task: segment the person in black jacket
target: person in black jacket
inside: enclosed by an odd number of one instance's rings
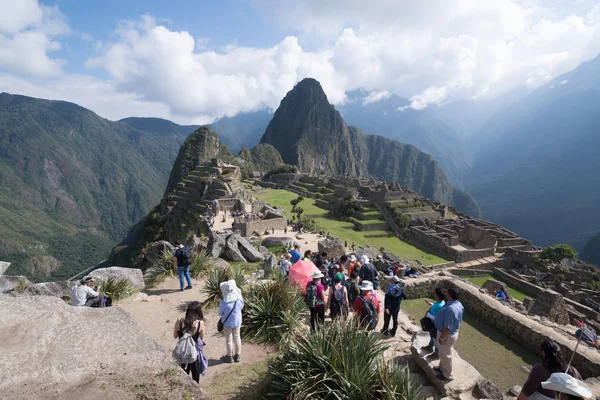
[[[396,275],[390,279],[394,282],[386,291],[384,303],[384,322],[383,329],[380,331],[385,335],[390,335],[394,338],[398,325],[398,315],[402,300],[407,298],[407,296],[400,279]],[[388,331],[390,320],[391,318],[393,322],[392,329]]]
[[[361,281],[367,281],[372,282],[374,289],[377,290],[379,286],[378,281],[378,274],[375,266],[371,263],[367,255],[361,255],[361,261],[362,265],[359,274]]]

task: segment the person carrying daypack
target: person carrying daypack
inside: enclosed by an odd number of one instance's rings
[[[178,341],[172,353],[173,357],[187,374],[191,373],[194,381],[199,382],[200,376],[205,374],[208,362],[203,353],[205,328],[201,303],[197,301],[191,301],[187,308],[185,317],[176,321],[174,328],[173,335]]]
[[[368,281],[372,283],[375,290],[377,290],[379,285],[378,278],[378,274],[375,266],[369,260],[368,256],[364,255],[361,258],[362,268],[361,266],[359,274],[361,281]]]
[[[402,300],[407,299],[407,295],[402,284],[400,279],[394,275],[391,279],[393,283],[388,288],[385,295],[384,306],[384,324],[381,332],[385,335],[390,335],[394,337],[396,333],[398,325],[398,316],[400,309]],[[388,331],[390,320],[392,321],[392,329]]]
[[[320,281],[323,276],[322,272],[315,272],[312,276],[312,281],[307,283],[305,295],[305,301],[310,311],[311,318],[310,323],[312,332],[316,327],[317,323],[324,323],[325,313],[324,309],[325,305],[324,288]]]
[[[369,331],[374,330],[377,324],[380,311],[380,304],[377,298],[373,293],[373,284],[368,281],[363,281],[360,286],[361,295],[356,298],[354,304],[354,308],[357,318],[355,319],[358,326]]]
[[[333,321],[339,316],[346,317],[348,312],[349,305],[348,293],[342,282],[339,272],[333,279],[333,284],[329,290],[326,308],[330,309],[330,315]]]
[[[359,288],[358,281],[358,273],[355,271],[353,271],[350,276],[351,277],[343,282],[347,292],[349,303],[353,305],[355,300],[361,293]]]
[[[192,281],[189,272],[190,265],[193,263],[193,255],[189,247],[182,244],[181,240],[177,240],[175,248],[174,256],[177,262],[177,271],[179,279],[180,285],[180,291],[184,291],[184,289],[188,289],[192,289]],[[188,285],[184,288],[184,277],[187,281]]]

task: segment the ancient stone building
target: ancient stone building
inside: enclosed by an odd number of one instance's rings
[[[562,295],[552,290],[543,290],[536,299],[530,311],[531,314],[543,316],[556,323],[566,325],[570,323],[569,316],[564,299]]]

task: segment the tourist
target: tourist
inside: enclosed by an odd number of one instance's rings
[[[551,374],[549,379],[541,384],[544,390],[554,391],[556,400],[579,400],[583,399],[585,400],[593,398],[593,392],[586,384],[586,383],[565,373],[559,372]]]
[[[101,289],[101,285],[94,287],[93,286],[94,279],[89,276],[81,280],[79,285],[72,287],[71,305],[74,306],[101,307],[105,307],[105,300],[103,295],[100,290]]]
[[[507,296],[504,288],[502,287],[500,287],[496,292],[495,297],[496,295],[496,299],[497,299],[503,303],[505,303],[507,300]]]
[[[304,253],[303,261],[311,261],[312,255],[312,254],[311,250],[306,250]]]
[[[333,279],[332,286],[330,287],[327,299],[326,308],[329,309],[331,319],[334,320],[339,316],[346,317],[349,309],[349,303],[348,294],[344,285],[343,287],[341,274],[338,273]]]
[[[413,277],[415,278],[419,276],[420,275],[416,267],[412,267],[409,269],[408,267],[405,271],[404,276],[407,277]]]
[[[174,327],[173,334],[174,338],[181,339],[186,333],[191,335],[196,347],[198,356],[194,362],[188,363],[180,364],[182,368],[187,374],[191,374],[194,381],[199,382],[200,375],[204,375],[208,365],[208,361],[203,353],[204,344],[205,328],[201,303],[197,301],[193,301],[188,304],[185,317],[177,320]],[[177,346],[173,353],[177,352]]]
[[[373,293],[373,286],[372,282],[364,280],[359,287],[361,294],[356,298],[353,306],[356,317],[355,319],[357,326],[370,331],[374,330],[377,324],[380,311],[380,305],[378,299]]]
[[[327,290],[329,285],[329,283],[327,279],[328,273],[328,268],[330,264],[330,263],[327,258],[327,254],[324,250],[322,253],[317,255],[317,257],[315,261],[315,265],[321,272],[324,276],[322,279],[321,283],[324,285],[324,289]]]
[[[355,256],[353,255],[351,256],[350,256],[347,268],[347,272],[349,276],[351,275],[354,270],[356,270],[356,271],[359,276],[360,268],[360,263],[357,263],[357,260]]]
[[[185,289],[192,289],[192,281],[191,277],[189,273],[189,268],[193,261],[193,257],[191,251],[187,245],[184,246],[180,240],[177,240],[175,247],[174,257],[177,263],[177,271],[179,279],[180,287],[180,291],[184,291],[184,277],[188,285]]]
[[[219,309],[218,314],[223,325],[226,342],[226,354],[220,359],[226,363],[241,362],[241,340],[240,331],[242,320],[242,310],[244,306],[241,290],[237,287],[235,279],[231,279],[220,284],[220,289],[222,293],[222,298]]]
[[[289,270],[292,265],[291,260],[291,254],[287,253],[284,255],[282,255],[282,258],[279,263],[279,272],[282,276],[287,277],[289,274]]]
[[[446,292],[443,288],[437,287],[434,292],[434,296],[435,302],[432,302],[426,299],[425,301],[430,307],[428,311],[425,316],[431,322],[428,324],[430,327],[429,331],[430,335],[430,341],[428,345],[423,348],[430,351],[433,350],[434,352],[434,356],[439,358],[439,349],[437,345],[437,330],[434,323],[435,318],[441,308],[445,305]]]
[[[388,288],[385,295],[384,306],[384,324],[381,331],[384,335],[394,337],[396,333],[398,325],[398,315],[401,305],[401,301],[407,298],[407,295],[399,278],[395,276],[391,278],[393,283]],[[388,330],[390,321],[391,318],[393,323],[391,331]]]
[[[353,240],[351,246],[352,253],[353,252],[355,252],[356,248],[356,244]]]
[[[299,244],[295,243],[294,242],[293,250],[290,250],[289,253],[291,255],[291,259],[290,260],[293,266],[293,264],[294,264],[302,258],[302,256],[300,252],[299,251],[300,247]]]
[[[348,247],[347,241],[344,241],[344,248],[347,249]]]
[[[447,292],[448,302],[440,309],[435,317],[434,324],[437,331],[437,342],[439,350],[440,363],[438,367],[433,368],[438,374],[438,378],[444,380],[454,380],[452,361],[453,347],[458,337],[459,328],[462,321],[464,309],[463,305],[458,301],[459,293],[458,289],[450,288]]]
[[[324,287],[321,283],[321,279],[324,275],[320,272],[315,272],[312,276],[312,281],[308,282],[307,287],[306,285],[305,301],[310,311],[310,321],[311,331],[314,331],[318,323],[324,323],[325,313],[324,305],[325,305]]]
[[[378,273],[374,265],[370,261],[367,255],[361,255],[361,261],[362,265],[360,269],[359,275],[362,281],[368,281],[372,283],[375,290],[379,289],[378,288]]]
[[[343,283],[346,288],[348,296],[349,304],[354,305],[356,299],[361,293],[359,288],[358,279],[358,273],[353,270],[348,279],[343,282]]]
[[[529,375],[518,396],[517,400],[535,399],[537,400],[554,399],[555,395],[554,391],[543,387],[542,383],[550,378],[553,373],[567,371],[567,364],[562,356],[560,347],[554,340],[546,339],[540,343],[541,350],[542,362],[535,365],[531,368]],[[577,379],[581,379],[579,372],[573,367],[569,367],[568,374]]]

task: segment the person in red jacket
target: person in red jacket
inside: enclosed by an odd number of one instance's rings
[[[361,295],[356,298],[354,302],[354,309],[356,318],[355,320],[358,326],[362,326],[368,330],[373,330],[377,324],[380,311],[380,304],[373,292],[373,284],[369,281],[363,281],[359,287],[361,291]],[[369,311],[364,309],[369,304],[373,304],[375,311],[375,316],[369,316]]]

